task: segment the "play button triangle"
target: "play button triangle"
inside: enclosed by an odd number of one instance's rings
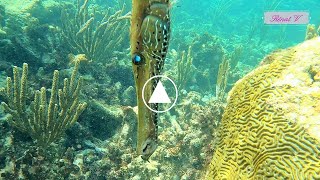
[[[160,82],[162,81],[159,81],[148,103],[171,103],[171,100],[170,100],[166,91],[162,83]]]

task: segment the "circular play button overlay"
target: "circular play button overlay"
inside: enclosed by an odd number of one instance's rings
[[[142,98],[145,105],[152,111],[158,113],[163,113],[168,111],[176,104],[178,97],[178,92],[177,87],[173,81],[173,80],[163,75],[156,75],[147,80],[143,87],[142,92]],[[150,98],[149,100],[148,98],[148,104],[144,96],[144,93],[146,85],[151,82],[152,78],[153,80],[155,78],[161,78],[158,82],[155,89],[152,94]],[[150,105],[148,105],[152,103],[157,104],[171,104],[168,109],[162,110],[152,109]],[[174,89],[175,93],[175,95],[174,99],[169,97],[168,93],[167,93],[166,89],[171,89],[169,88]],[[165,87],[164,85],[165,83]],[[173,99],[173,103],[172,101]]]

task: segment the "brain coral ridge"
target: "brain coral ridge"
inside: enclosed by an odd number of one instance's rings
[[[275,52],[265,58],[263,62],[259,67],[239,81],[235,85],[229,94],[228,100],[228,104],[225,111],[218,132],[219,135],[212,161],[207,170],[206,175],[206,179],[320,179],[320,94],[320,83],[314,80],[308,70],[311,67],[320,65],[320,38],[318,37],[299,44],[294,47]]]

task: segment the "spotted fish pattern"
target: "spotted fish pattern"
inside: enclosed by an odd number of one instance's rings
[[[130,34],[131,50],[132,63],[137,95],[138,112],[137,153],[142,156],[143,159],[147,160],[157,148],[157,124],[158,118],[157,114],[146,107],[142,99],[142,89],[146,82],[152,77],[161,74],[168,49],[170,34],[170,19],[169,8],[170,4],[169,0],[132,0],[132,13]],[[155,78],[150,81],[152,82],[146,84],[144,92],[144,97],[148,102],[160,78]],[[150,108],[154,110],[158,110],[158,104],[150,104]]]

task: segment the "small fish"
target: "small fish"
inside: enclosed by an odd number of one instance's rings
[[[153,154],[157,147],[158,143],[157,131],[158,125],[158,117],[157,113],[153,112],[146,107],[142,99],[142,89],[147,80],[153,76],[161,74],[166,56],[168,48],[170,36],[170,16],[169,11],[171,6],[169,0],[132,0],[132,11],[130,35],[131,49],[131,54],[136,90],[138,106],[138,121],[137,144],[137,152],[144,160],[148,160],[151,155]],[[144,95],[145,100],[150,98],[160,78],[154,78],[151,83],[148,83],[145,88]],[[150,107],[156,111],[158,108],[158,104],[150,104]]]

